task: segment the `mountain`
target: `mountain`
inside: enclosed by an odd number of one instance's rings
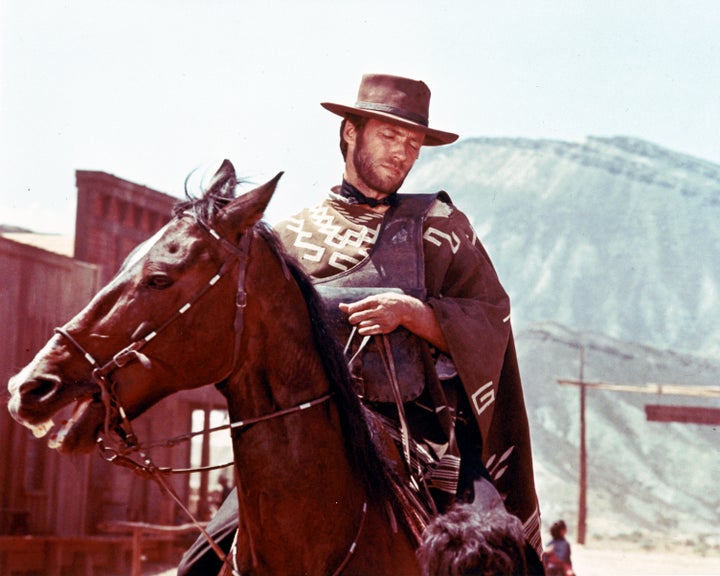
[[[25,228],[12,225],[0,224],[0,234],[9,233],[31,233],[31,231]]]
[[[404,187],[409,190],[447,189],[455,203],[468,214],[489,253],[512,300],[514,323],[517,328],[532,322],[551,320],[575,329],[599,332],[622,339],[701,354],[720,354],[720,165],[686,156],[637,139],[619,138],[590,138],[584,143],[502,138],[466,140],[450,147],[425,150]]]
[[[579,393],[577,387],[558,385],[558,378],[578,378],[580,345],[585,347],[584,379],[633,384],[655,383],[719,386],[720,369],[720,167],[634,138],[589,138],[582,143],[504,138],[480,138],[461,141],[453,146],[425,149],[403,188],[407,191],[445,190],[470,219],[487,249],[512,300],[514,327],[531,428],[539,498],[545,523],[563,517],[573,527],[577,517],[579,452]],[[588,390],[586,408],[588,461],[588,538],[634,538],[638,534],[661,534],[716,546],[720,499],[715,480],[720,476],[719,430],[716,426],[647,422],[644,404],[684,404],[720,407],[719,399]]]

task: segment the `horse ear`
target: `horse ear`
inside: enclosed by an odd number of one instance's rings
[[[233,165],[229,160],[225,159],[211,179],[206,189],[205,194],[222,197],[232,196],[237,185],[237,179],[235,170]]]
[[[222,211],[219,216],[220,226],[230,233],[240,234],[245,230],[252,226],[261,219],[275,191],[278,182],[283,174],[283,172],[279,172],[274,178],[258,187],[238,197],[228,204]]]

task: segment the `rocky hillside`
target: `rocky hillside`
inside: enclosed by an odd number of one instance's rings
[[[646,142],[625,138],[602,139],[592,138],[583,143],[513,139],[469,139],[449,148],[426,149],[406,185],[407,191],[444,188],[472,220],[484,242],[513,301],[516,328],[537,321],[554,321],[575,329],[596,331],[627,340],[694,353],[720,355],[720,166],[666,150]]]

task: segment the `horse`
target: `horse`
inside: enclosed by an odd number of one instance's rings
[[[237,182],[233,165],[224,161],[201,196],[177,204],[172,220],[158,233],[131,253],[114,278],[73,318],[59,329],[26,367],[9,380],[11,416],[66,455],[99,449],[121,460],[139,453],[152,477],[165,482],[133,431],[131,421],[161,399],[180,390],[214,384],[225,397],[229,414],[239,499],[239,526],[232,563],[236,572],[259,574],[420,574],[416,553],[421,527],[406,501],[399,475],[381,449],[378,429],[357,397],[341,350],[325,325],[323,305],[305,274],[283,251],[276,237],[262,219],[281,174],[251,191],[235,197]],[[71,415],[55,426],[54,419],[71,411]]]

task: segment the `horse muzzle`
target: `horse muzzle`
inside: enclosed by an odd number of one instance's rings
[[[64,453],[79,452],[87,452],[93,449],[98,432],[105,420],[105,408],[100,399],[100,391],[96,385],[89,383],[85,384],[74,382],[70,384],[65,383],[60,376],[53,373],[39,370],[40,363],[34,362],[9,380],[8,389],[10,396],[8,407],[11,416],[19,423],[31,430],[35,437],[40,438],[47,437],[49,447]]]

